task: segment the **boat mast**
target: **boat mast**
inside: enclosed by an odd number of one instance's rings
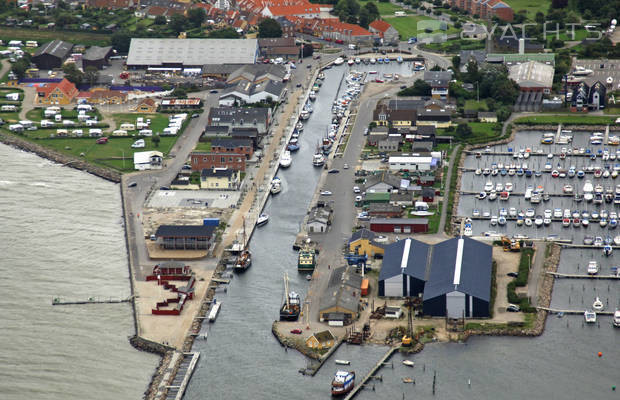
[[[284,275],[285,291],[285,296],[286,306],[287,310],[290,309],[289,298],[288,278],[288,275],[286,271]]]

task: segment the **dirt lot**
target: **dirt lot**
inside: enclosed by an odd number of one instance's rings
[[[506,307],[508,303],[507,298],[507,284],[515,278],[507,276],[507,272],[518,272],[518,267],[521,253],[517,252],[504,252],[502,247],[498,246],[493,246],[493,258],[497,264],[496,280],[497,292],[494,307],[494,318],[488,322],[523,321],[524,315],[521,313],[516,313],[506,312]]]

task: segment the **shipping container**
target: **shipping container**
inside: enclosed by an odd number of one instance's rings
[[[203,225],[206,226],[215,226],[215,227],[219,226],[220,221],[219,218],[205,218],[203,221]]]
[[[368,278],[364,278],[362,281],[361,286],[361,295],[364,296],[368,295],[369,287],[369,280]]]

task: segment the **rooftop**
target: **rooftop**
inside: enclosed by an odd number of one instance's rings
[[[162,225],[157,228],[156,235],[158,237],[211,237],[216,227],[212,226],[198,225]]]

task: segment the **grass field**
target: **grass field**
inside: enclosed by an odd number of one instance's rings
[[[537,12],[543,12],[545,15],[548,12],[551,2],[550,0],[506,0],[506,3],[512,7],[515,14],[520,10],[527,10],[527,19],[533,20]]]
[[[168,114],[145,114],[127,113],[125,114],[115,114],[113,118],[116,122],[117,129],[123,123],[131,123],[135,125],[137,117],[142,117],[146,120],[147,119],[151,119],[151,123],[149,128],[155,133],[161,133],[168,125],[169,121]]]
[[[210,152],[211,150],[211,143],[210,141],[208,142],[198,142],[195,148],[195,151],[204,152]]]
[[[374,2],[378,9],[381,16],[388,16],[392,15],[393,16],[395,11],[404,11],[408,13],[412,11],[403,9],[402,7],[390,2],[380,2],[374,1]],[[363,1],[358,1],[362,7],[370,1]]]
[[[437,135],[454,136],[456,140],[463,142],[474,143],[479,143],[487,141],[498,138],[501,133],[501,129],[498,133],[497,128],[502,124],[475,122],[470,122],[466,124],[472,128],[472,134],[469,136],[464,138],[460,137],[457,137],[455,128],[451,131],[447,131],[443,129],[437,129]]]
[[[26,119],[33,121],[41,121],[44,117],[44,108],[36,108],[29,110],[26,114]],[[78,110],[61,109],[61,114],[64,119],[71,119],[76,120],[78,116]],[[87,112],[86,114],[90,116],[96,116],[100,121],[102,117],[100,113],[96,110],[93,112]],[[53,118],[46,118],[50,120],[53,120]]]
[[[576,124],[591,125],[602,124],[600,125],[612,124],[616,121],[614,117],[579,115],[568,114],[566,115],[538,116],[532,117],[523,117],[514,121],[515,124],[557,124],[561,123],[566,124]]]
[[[424,16],[414,15],[410,15],[406,17],[399,17],[385,18],[385,21],[391,24],[399,33],[401,37],[401,40],[405,40],[410,37],[414,37],[421,33],[424,33],[424,28],[419,31],[417,26],[419,22],[424,21],[436,21],[431,18]],[[437,30],[433,32],[435,33],[444,32],[448,34],[456,33],[460,31],[452,26],[448,26],[448,31],[443,31]]]
[[[423,44],[423,49],[427,49],[431,51],[437,51],[441,52],[458,54],[462,50],[479,50],[485,48],[485,42],[482,40],[470,40],[452,39],[442,43],[435,43]]]
[[[83,32],[74,32],[50,30],[23,29],[19,28],[0,27],[0,36],[4,41],[17,40],[36,40],[41,44],[56,39],[58,39],[86,45],[97,45],[104,46],[110,44],[110,34],[99,34]]]
[[[479,102],[475,100],[467,100],[465,103],[464,109],[467,110],[487,111],[488,109],[485,99]]]

